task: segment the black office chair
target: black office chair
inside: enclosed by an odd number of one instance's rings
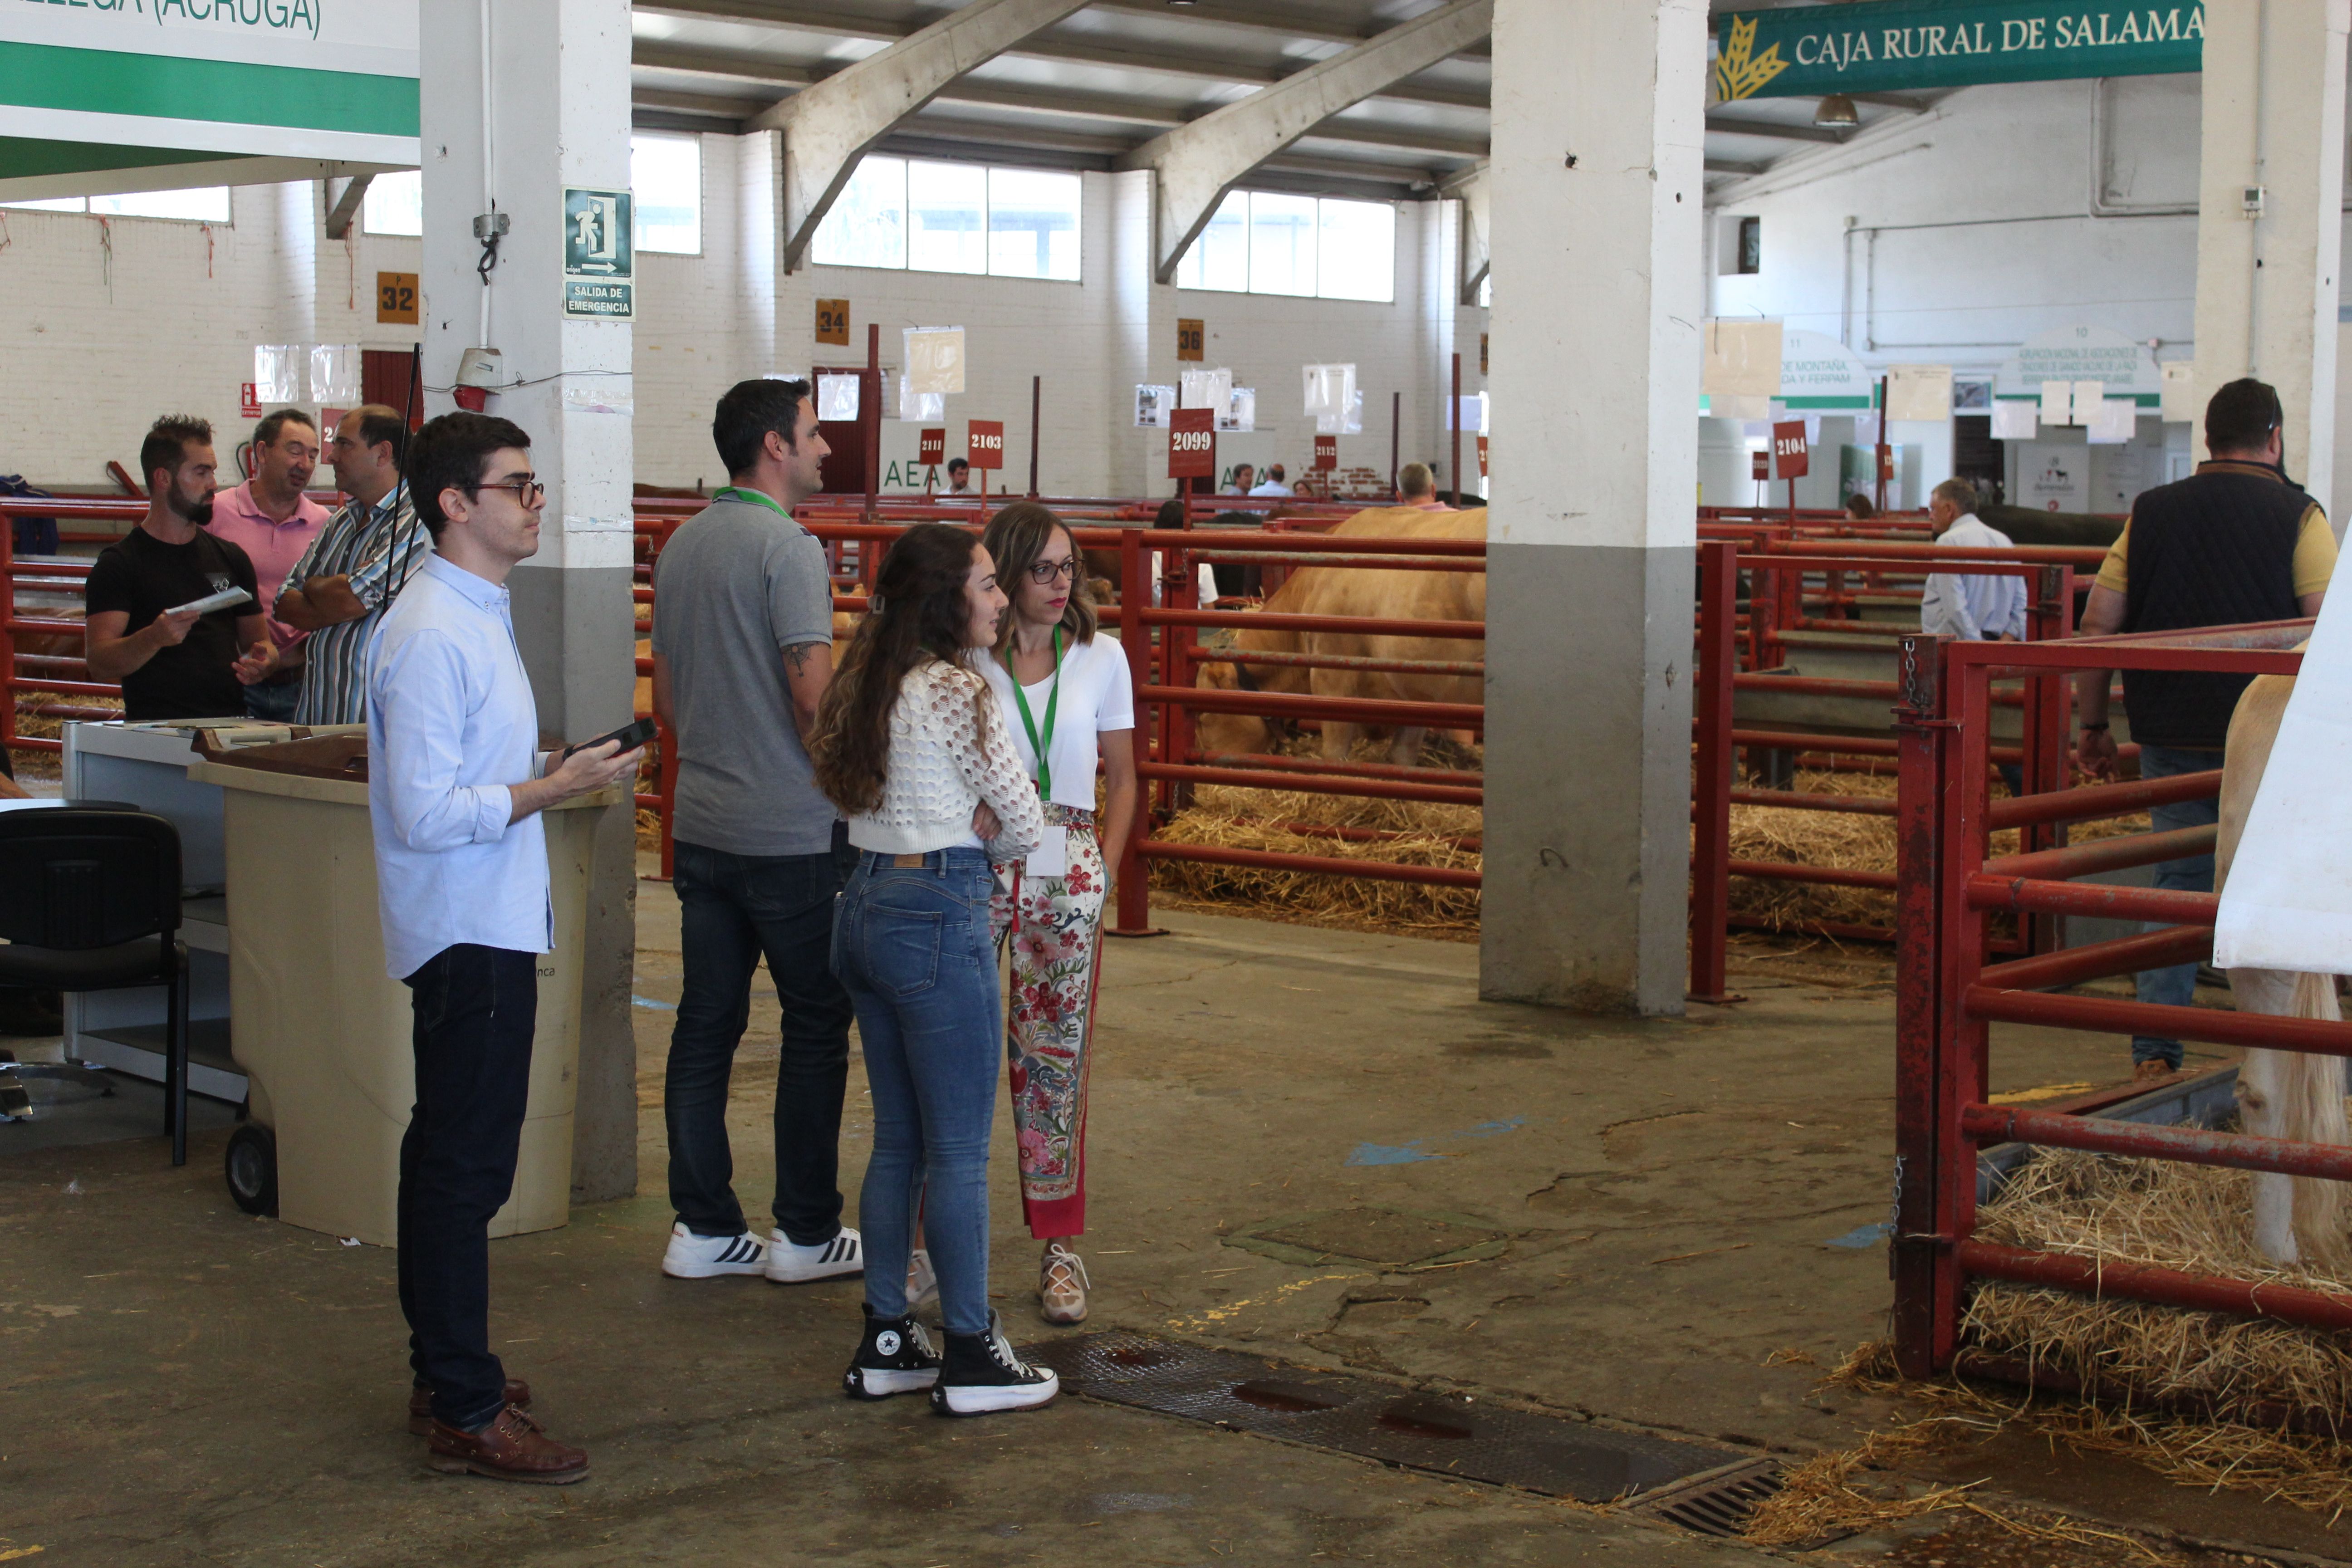
[[[136,811],[70,805],[55,808],[0,813],[0,984],[83,992],[162,985],[167,990],[165,1121],[175,1166],[186,1160],[189,984],[188,951],[177,936],[181,924],[181,846],[176,829],[163,817]]]

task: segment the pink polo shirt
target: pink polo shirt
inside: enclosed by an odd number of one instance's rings
[[[209,531],[241,547],[252,561],[264,613],[273,608],[285,580],[330,516],[329,511],[306,495],[299,500],[294,514],[283,524],[271,520],[255,502],[249,482],[215,493]],[[269,622],[274,639],[280,647],[290,646],[307,635],[272,616]]]

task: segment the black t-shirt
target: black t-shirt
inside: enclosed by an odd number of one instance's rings
[[[247,555],[236,544],[199,529],[190,544],[166,544],[141,527],[100,552],[88,578],[85,603],[88,616],[121,611],[128,615],[125,636],[142,630],[166,610],[235,586],[258,597],[255,571]],[[126,719],[139,721],[242,715],[245,711],[244,689],[231,668],[241,651],[236,634],[237,620],[261,613],[257,602],[212,611],[201,616],[182,643],[161,649],[122,681]]]

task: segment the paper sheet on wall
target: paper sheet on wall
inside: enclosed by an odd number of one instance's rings
[[[1138,384],[1135,388],[1135,407],[1134,426],[1139,428],[1165,428],[1168,424],[1168,416],[1175,402],[1176,389],[1171,385]]]
[[[903,334],[908,377],[912,392],[957,395],[964,393],[966,364],[964,330],[961,327],[905,328]]]
[[[2344,810],[2344,780],[2352,774],[2352,595],[2324,605],[2268,761],[2221,900],[2212,963],[2221,968],[2244,966],[2335,973],[2352,973],[2352,815]]]
[[[2021,398],[1995,399],[1990,411],[1990,438],[2000,440],[2031,440],[2038,434],[2040,405],[2032,400]]]
[[[2072,383],[2071,423],[2083,427],[2095,424],[2105,398],[2105,382],[2078,380]]]
[[[1344,416],[1355,387],[1356,366],[1352,363],[1303,365],[1303,414],[1309,416]]]
[[[2161,419],[2168,423],[2196,423],[2199,415],[2194,397],[2194,366],[2191,361],[2163,362],[2159,368],[2161,376]]]
[[[1180,370],[1179,387],[1182,406],[1189,408],[1209,408],[1223,413],[1230,410],[1233,387],[1233,373],[1228,367],[1207,370]]]
[[[860,378],[853,374],[821,374],[816,378],[815,394],[818,419],[828,422],[854,422],[858,418],[860,406]]]
[[[2065,381],[2045,380],[2040,384],[2041,399],[2039,412],[2040,423],[2056,426],[2065,426],[2073,423],[2073,384]]]
[[[1779,321],[1717,319],[1706,320],[1703,335],[1705,350],[1702,392],[1709,397],[1711,412],[1719,408],[1718,395],[1769,400],[1780,393],[1782,360],[1782,323]],[[1731,417],[1764,417],[1761,414]]]
[[[1953,377],[1949,365],[1890,365],[1887,370],[1887,414],[1890,420],[1939,422],[1951,418]]]
[[[2089,444],[2122,444],[2130,442],[2136,435],[2138,408],[2136,399],[2126,397],[2103,398],[2091,417],[2086,438]]]

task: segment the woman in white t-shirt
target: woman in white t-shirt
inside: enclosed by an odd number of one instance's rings
[[[1006,728],[1044,802],[1046,842],[1017,870],[1013,888],[997,892],[992,923],[1012,938],[1007,1043],[1024,1212],[1034,1237],[1045,1243],[1040,1279],[1041,1312],[1049,1323],[1076,1323],[1086,1317],[1087,1277],[1070,1243],[1085,1230],[1084,1156],[1087,1079],[1102,921],[1114,871],[1136,815],[1138,790],[1131,739],[1134,721],[1129,669],[1121,644],[1098,631],[1082,556],[1067,527],[1045,506],[1022,500],[995,514],[982,538],[1011,603],[993,652],[978,657]],[[1107,777],[1100,822],[1095,810],[1097,762]]]

